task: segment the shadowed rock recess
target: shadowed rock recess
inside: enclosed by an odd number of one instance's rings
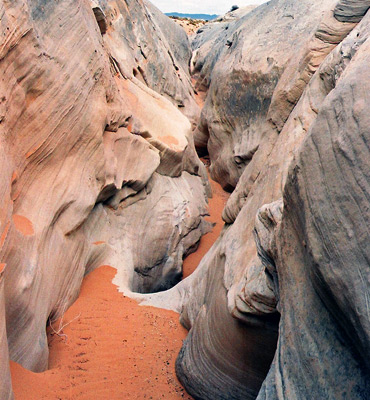
[[[370,1],[332,0],[272,0],[258,7],[241,8],[202,27],[192,41],[192,52],[185,32],[146,0],[59,0],[0,1],[0,193],[2,200],[0,211],[0,399],[12,399],[8,357],[37,373],[48,367],[48,347],[45,328],[49,320],[60,317],[77,298],[84,275],[103,264],[117,268],[115,281],[122,291],[142,304],[176,310],[189,333],[175,364],[179,380],[196,400],[239,400],[368,399],[370,391],[370,67]],[[183,257],[195,250],[202,235],[212,229],[207,220],[207,196],[211,195],[206,172],[194,149],[210,154],[210,175],[232,193],[222,214],[225,225],[219,237],[193,274],[181,281]],[[191,84],[189,65],[198,91],[207,93],[201,114]]]

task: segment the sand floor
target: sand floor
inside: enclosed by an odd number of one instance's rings
[[[11,363],[13,386],[16,400],[57,399],[67,400],[78,399],[85,400],[96,399],[191,399],[177,381],[174,369],[174,363],[187,332],[178,322],[178,314],[155,308],[138,306],[136,302],[123,296],[111,282],[115,274],[115,270],[108,266],[102,266],[87,276],[83,283],[81,293],[78,299],[65,314],[63,324],[70,323],[62,330],[63,336],[57,336],[49,327],[50,370],[40,374],[35,374],[24,369],[17,364]],[[53,324],[55,331],[59,326],[59,320]]]

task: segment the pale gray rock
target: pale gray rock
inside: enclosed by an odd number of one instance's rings
[[[368,224],[368,136],[369,116],[367,102],[368,93],[369,19],[367,15],[359,25],[347,24],[343,28],[330,18],[326,25],[339,28],[325,32],[340,32],[342,42],[325,49],[327,57],[322,57],[292,108],[280,131],[270,129],[255,156],[244,172],[224,211],[224,217],[227,223],[219,240],[202,263],[200,272],[187,285],[185,280],[178,290],[182,303],[182,321],[191,331],[177,361],[178,377],[196,398],[229,399],[254,398],[258,395],[256,370],[263,376],[263,360],[273,358],[269,351],[274,348],[278,323],[277,310],[282,316],[279,327],[279,339],[274,362],[260,394],[261,399],[366,398],[369,389],[368,336],[369,332],[366,303],[369,295],[367,228]],[[254,327],[263,326],[258,343],[265,344],[262,360],[253,350],[246,356],[242,352]],[[239,362],[234,359],[235,349],[229,350],[227,339],[246,326],[250,329],[244,334],[245,343],[234,340],[244,358]],[[226,298],[228,313],[244,323],[240,326],[229,321],[224,315]],[[311,147],[295,171],[295,158],[302,150]],[[242,370],[230,372],[226,360],[229,351],[232,365]],[[303,48],[298,61],[303,66],[307,51]],[[239,381],[234,378],[247,371],[248,377]],[[321,26],[333,8],[332,3],[325,14]],[[304,44],[309,48],[313,35]],[[225,323],[231,328],[225,334]],[[338,176],[338,168],[346,168]],[[341,269],[336,273],[336,261]],[[342,167],[335,165],[336,158]],[[281,201],[284,196],[284,209]]]
[[[339,22],[335,17],[331,8],[325,14],[315,33],[312,36],[299,50],[296,57],[292,57],[279,81],[272,97],[268,113],[268,118],[273,124],[276,129],[280,132],[291,112],[301,97],[304,90],[312,77],[328,54],[352,31],[356,24],[352,22]]]
[[[149,12],[163,34],[169,45],[173,54],[174,60],[181,65],[174,65],[175,69],[180,66],[185,73],[189,71],[190,60],[192,56],[192,52],[188,36],[186,34],[183,28],[182,28],[171,19],[164,14],[149,1],[145,0],[144,3],[146,8]],[[180,82],[176,82],[176,84],[180,84]]]
[[[102,18],[100,15],[104,15],[106,28],[103,38],[118,69],[125,76],[130,78],[134,76],[147,86],[166,97],[188,117],[194,126],[198,123],[200,111],[195,99],[189,73],[189,68],[191,53],[189,40],[185,32],[173,21],[164,15],[153,5],[148,1],[127,0],[127,1],[94,0],[92,4],[94,11],[97,7],[101,11],[97,18],[99,25]]]
[[[121,200],[112,206],[112,202],[97,205],[83,228],[92,243],[97,243],[99,248],[104,252],[104,264],[116,266],[118,272],[115,281],[121,291],[128,295],[132,292],[149,293],[169,289],[182,279],[182,263],[185,256],[195,250],[201,236],[211,230],[211,224],[205,221],[203,217],[207,214],[207,204],[202,181],[197,177],[184,172],[181,177],[176,178],[166,177],[155,172],[142,191],[123,198],[120,190],[116,196]],[[99,266],[101,262],[101,254],[92,265]]]
[[[213,23],[222,22],[227,22],[232,21],[238,19],[242,17],[253,10],[253,9],[257,7],[256,5],[247,5],[249,6],[239,7],[235,10],[231,10],[225,14],[211,21],[212,25]]]

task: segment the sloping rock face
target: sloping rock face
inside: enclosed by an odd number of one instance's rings
[[[203,260],[198,271],[171,291],[168,297],[177,298],[183,324],[191,330],[177,361],[176,369],[180,380],[196,399],[255,399],[272,360],[273,364],[259,395],[259,399],[351,398],[364,400],[369,392],[369,332],[368,303],[370,283],[368,234],[369,214],[369,153],[369,89],[369,15],[363,16],[369,7],[353,8],[344,22],[336,18],[336,11],[343,3],[302,2],[313,11],[314,20],[320,14],[322,18],[312,33],[307,35],[296,54],[286,61],[262,121],[267,126],[257,151],[243,172],[225,208],[223,215],[226,225],[219,240]],[[270,2],[263,8],[267,20],[292,6],[290,2]],[[218,89],[211,74],[211,95]],[[165,293],[151,302],[165,303]],[[257,42],[255,51],[244,56],[248,59],[260,50]],[[278,28],[272,36],[286,35]],[[221,87],[227,84],[226,79],[217,81]],[[264,25],[263,18],[256,30]],[[354,21],[364,18],[357,26]]]
[[[209,228],[203,217],[206,213],[206,189],[202,166],[195,152],[191,134],[191,123],[173,103],[182,83],[173,87],[167,80],[168,96],[175,95],[171,102],[158,93],[165,90],[164,84],[155,92],[150,87],[156,76],[171,74],[174,68],[167,46],[158,38],[150,39],[151,32],[157,29],[156,23],[142,1],[116,1],[96,2],[64,0],[59,2],[19,0],[0,4],[1,25],[0,62],[1,79],[0,122],[0,193],[3,201],[0,210],[0,263],[8,264],[3,277],[8,345],[11,359],[34,371],[42,371],[48,366],[48,348],[45,331],[48,321],[59,317],[77,297],[83,276],[97,266],[108,264],[117,268],[121,287],[128,290],[149,291],[166,289],[181,278],[182,256],[194,249],[200,238]],[[147,86],[134,76],[132,66],[147,60],[145,71]],[[146,57],[138,58],[139,43]]]
[[[211,176],[227,189],[231,189],[235,187],[245,168],[250,164],[262,144],[270,135],[271,127],[267,115],[269,111],[275,90],[291,59],[300,60],[304,65],[294,65],[286,76],[298,75],[293,80],[300,88],[288,90],[288,82],[282,82],[280,86],[292,93],[288,101],[293,104],[286,110],[281,98],[277,103],[283,105],[286,118],[302,92],[309,79],[325,57],[348,33],[351,24],[342,23],[335,20],[332,13],[325,18],[322,26],[318,26],[324,13],[336,4],[335,0],[326,0],[318,4],[308,0],[298,2],[282,0],[274,0],[261,6],[233,21],[210,25],[199,34],[193,42],[194,56],[192,60],[192,68],[198,79],[197,89],[209,89],[200,124],[196,133],[195,142],[197,147],[207,147],[211,161]],[[303,58],[302,49],[307,49],[307,54]],[[310,40],[310,48],[306,43]],[[271,111],[277,113],[282,110]]]

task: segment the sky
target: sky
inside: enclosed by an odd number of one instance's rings
[[[215,14],[220,15],[225,13],[230,10],[231,6],[236,5],[240,7],[248,5],[254,4],[258,5],[266,2],[268,0],[150,0],[153,4],[163,12],[198,13]]]

